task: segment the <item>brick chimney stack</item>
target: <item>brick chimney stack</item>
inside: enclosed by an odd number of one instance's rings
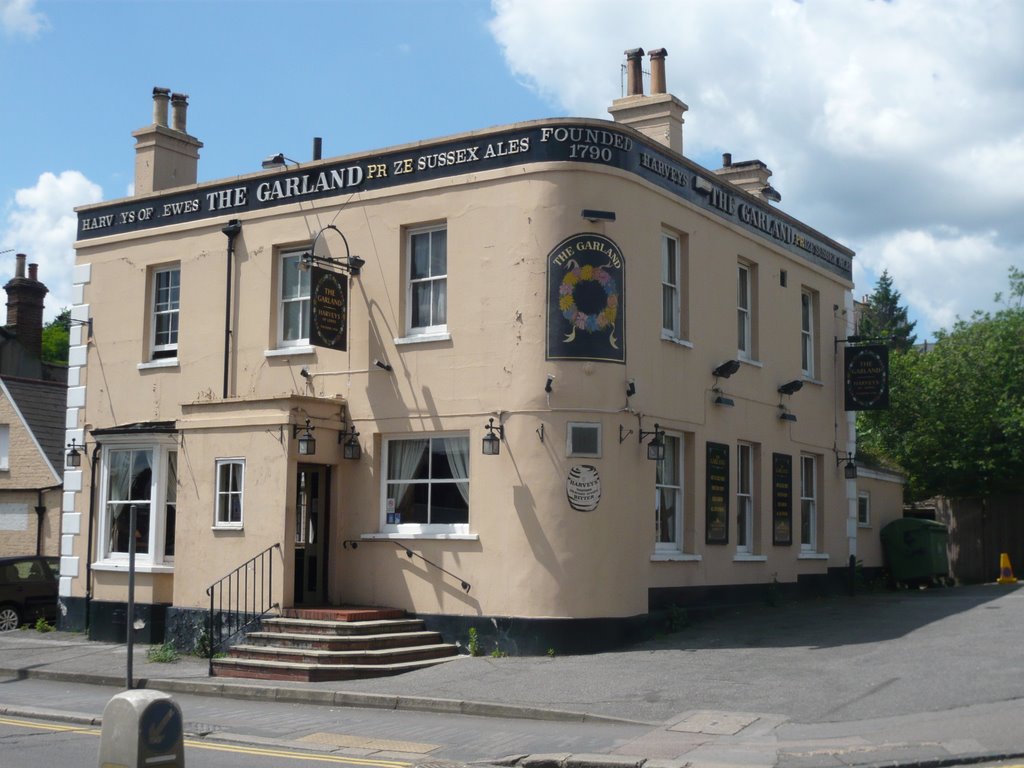
[[[48,291],[47,287],[38,281],[38,264],[28,264],[28,276],[25,276],[26,254],[16,254],[16,274],[4,287],[8,295],[7,306],[7,326],[15,331],[17,338],[28,354],[36,359],[41,358],[41,342],[43,323],[44,298]]]

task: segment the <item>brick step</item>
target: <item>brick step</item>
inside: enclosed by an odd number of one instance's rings
[[[334,665],[298,663],[227,658],[213,660],[214,675],[220,677],[291,681],[314,682],[360,679],[395,675],[453,661],[463,657],[457,655],[433,659],[389,664],[340,664]]]
[[[404,632],[421,631],[424,623],[417,619],[390,619],[359,621],[336,621],[277,617],[264,619],[261,624],[262,631],[295,634],[344,636],[361,635],[375,635]]]
[[[272,661],[307,664],[340,666],[349,665],[371,665],[394,664],[444,658],[458,654],[454,645],[440,643],[425,645],[414,645],[366,650],[322,650],[299,648],[272,647],[246,644],[233,646],[230,658],[237,659]]]
[[[255,631],[247,634],[247,644],[257,646],[334,651],[353,650],[371,650],[400,647],[412,644],[420,645],[441,643],[440,633],[425,630],[421,631],[370,635],[335,635]]]

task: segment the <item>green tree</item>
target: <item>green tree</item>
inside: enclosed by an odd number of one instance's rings
[[[867,298],[865,307],[860,317],[858,327],[858,335],[867,337],[887,339],[891,350],[904,351],[911,349],[916,341],[916,336],[913,332],[916,322],[908,320],[908,309],[900,304],[901,293],[893,287],[893,280],[885,269],[877,281],[874,291]]]
[[[70,308],[64,308],[51,322],[45,325],[42,331],[42,350],[41,355],[43,362],[49,363],[64,364],[68,363],[70,325]]]
[[[917,499],[939,494],[951,497],[979,496],[1024,490],[1024,271],[1011,267],[1009,300],[995,313],[975,312],[969,320],[958,320],[950,331],[940,331],[929,352],[899,351],[890,356],[890,410],[859,413],[858,442],[868,454],[894,462],[908,473],[908,496]]]

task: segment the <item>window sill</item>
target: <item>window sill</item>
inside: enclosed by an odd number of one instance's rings
[[[682,347],[692,349],[694,346],[692,342],[674,335],[668,333],[663,330],[660,337],[664,341]]]
[[[408,335],[409,336],[394,338],[393,340],[396,345],[402,345],[437,342],[445,342],[451,340],[451,334],[446,332],[441,333],[431,333]]]
[[[161,358],[138,364],[137,369],[141,371],[153,369],[170,368],[178,368],[179,364],[178,357],[172,358]]]
[[[91,570],[105,572],[115,572],[128,573],[129,569],[129,565],[127,560],[105,560],[91,564]],[[136,561],[135,570],[138,573],[145,573],[160,574],[164,573],[171,574],[175,573],[173,565],[165,564],[158,564],[150,562],[140,562]]]
[[[360,535],[360,539],[369,541],[378,540],[391,540],[395,541],[406,540],[441,540],[464,541],[479,541],[479,534],[445,533],[383,533],[368,533]]]
[[[805,372],[802,376],[802,380],[807,384],[822,387],[824,386],[824,382],[812,376],[808,376]]]
[[[733,556],[733,562],[755,562],[760,563],[767,562],[767,556],[763,555],[744,554],[740,553]]]
[[[869,523],[861,523],[859,521],[857,525],[858,529],[871,529],[872,525]]]
[[[798,560],[829,560],[829,554],[819,553],[803,552],[798,555]]]
[[[763,363],[757,359],[738,356],[738,360],[743,364],[749,365],[758,368],[763,368]]]
[[[655,552],[650,558],[650,562],[702,562],[702,555],[695,554],[681,553]]]
[[[211,526],[211,530],[215,532],[224,531],[232,532],[243,531],[245,527],[241,524],[226,524],[222,525],[217,525]]]
[[[295,355],[310,355],[315,353],[315,347],[311,345],[298,345],[294,346],[264,350],[264,357],[287,357]]]

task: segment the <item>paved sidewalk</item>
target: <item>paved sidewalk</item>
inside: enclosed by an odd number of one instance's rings
[[[184,656],[172,664],[147,661],[148,646],[136,646],[133,666],[136,685],[172,693],[268,701],[600,724],[637,725],[637,736],[608,754],[517,755],[504,760],[531,768],[645,765],[649,768],[738,765],[792,768],[858,765],[935,766],[1024,757],[1024,662],[1014,641],[1024,627],[1024,591],[1014,587],[983,586],[919,593],[897,593],[734,609],[670,635],[615,653],[559,657],[464,658],[396,677],[312,684],[209,678],[206,660]],[[83,635],[26,631],[0,633],[0,678],[34,678],[125,687],[126,646],[88,641]],[[62,717],[59,707],[8,707],[0,687],[0,713]],[[74,713],[74,717],[98,717],[98,713]]]

